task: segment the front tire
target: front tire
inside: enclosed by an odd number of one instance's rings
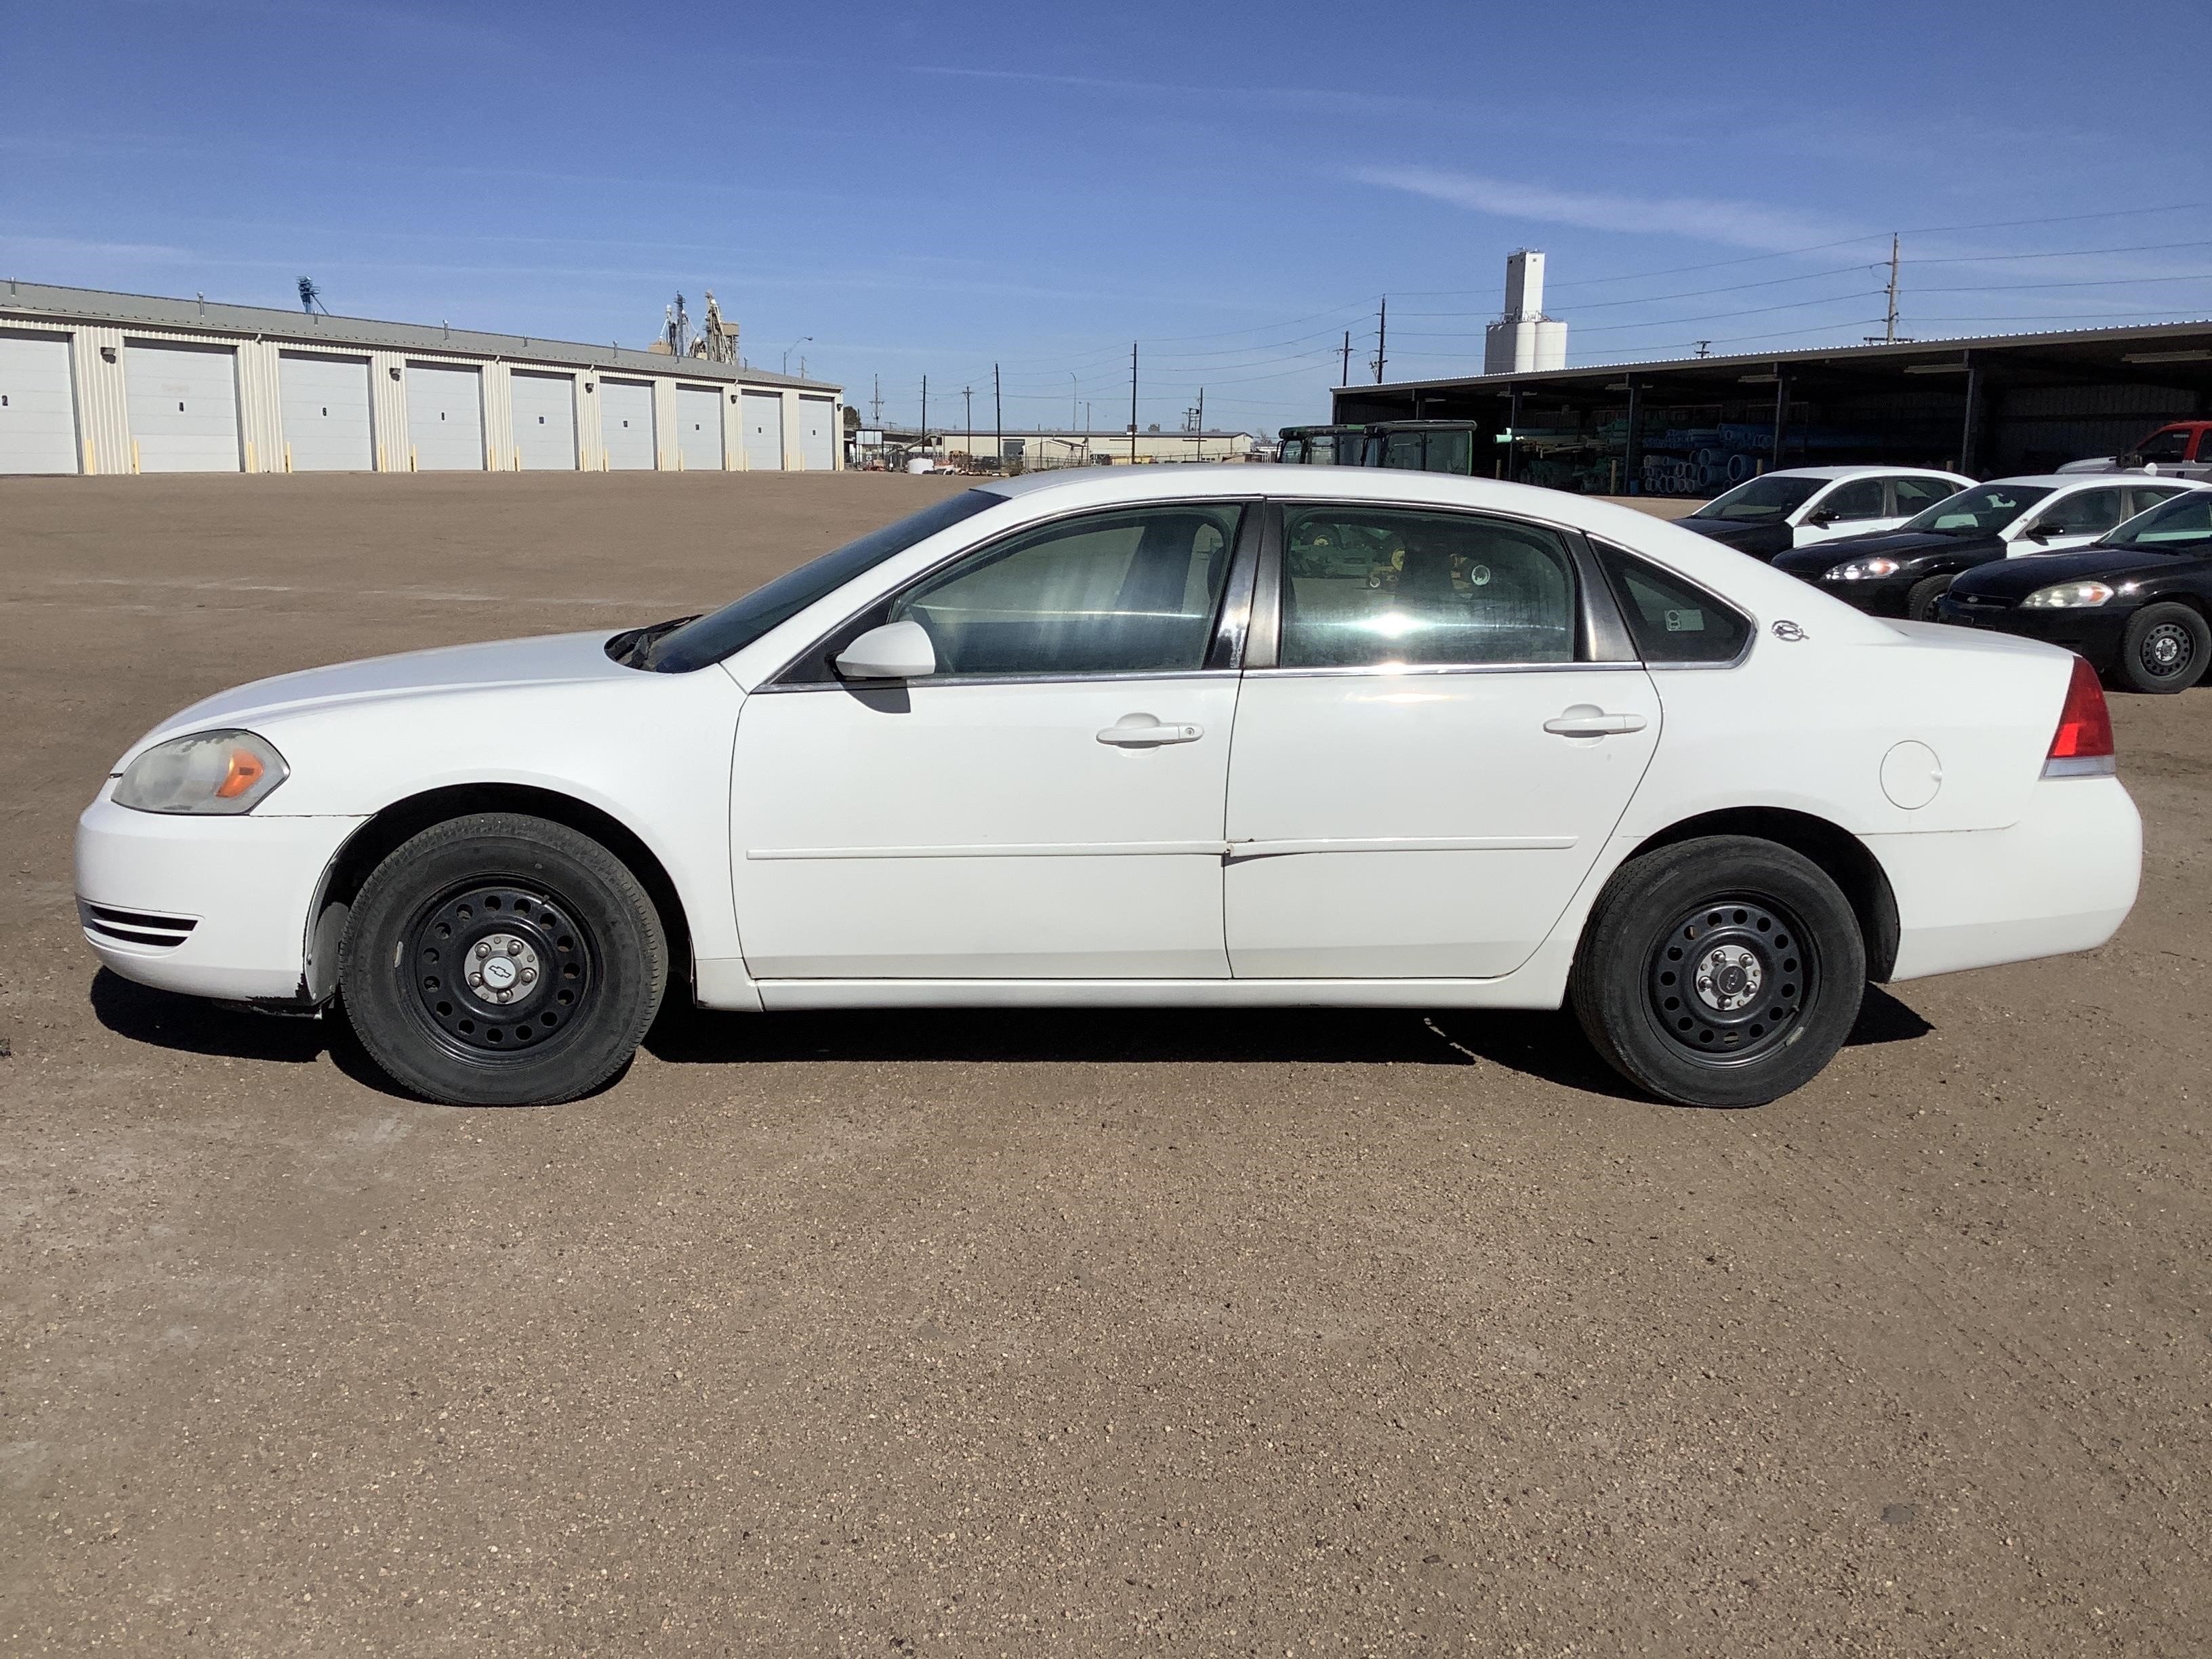
[[[594,841],[560,823],[516,814],[479,814],[434,826],[398,847],[369,875],[351,909],[340,958],[342,1005],[364,1048],[394,1081],[430,1099],[453,1105],[550,1104],[599,1088],[631,1059],[658,1009],[668,970],[665,931],[653,903],[629,868]]]
[[[1906,619],[1916,621],[1933,621],[1937,619],[1936,610],[1938,603],[1955,579],[1951,574],[1926,578],[1914,584],[1908,592],[1905,601]]]
[[[1765,1103],[1810,1082],[1838,1050],[1856,1019],[1866,981],[1864,945],[1855,915],[1835,882],[1809,860],[1785,848],[1751,837],[1721,836],[1685,842],[1637,857],[1613,876],[1592,911],[1571,977],[1570,997],[1579,1021],[1599,1054],[1632,1084],[1661,1098],[1692,1106],[1742,1107]]]
[[[2198,683],[2212,659],[2212,629],[2200,613],[2189,605],[2168,602],[2148,605],[2131,618],[2125,630],[2115,668],[2115,677],[2126,690],[2149,694],[2178,693]]]

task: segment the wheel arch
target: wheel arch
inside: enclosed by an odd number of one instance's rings
[[[1714,811],[1684,819],[1650,836],[1637,847],[1631,860],[1662,848],[1710,836],[1733,835],[1754,837],[1784,846],[1807,858],[1838,884],[1859,922],[1869,981],[1887,983],[1894,967],[1899,943],[1900,921],[1893,890],[1877,858],[1859,837],[1828,819],[1790,808],[1748,806]]]
[[[683,899],[661,860],[634,830],[601,807],[556,790],[516,783],[492,782],[445,787],[420,793],[391,803],[358,826],[327,866],[309,915],[303,991],[305,1000],[318,1005],[331,998],[337,987],[338,951],[352,903],[371,872],[404,842],[441,823],[484,812],[520,813],[557,823],[599,842],[631,870],[658,911],[669,945],[671,979],[688,983],[691,970],[691,939]]]

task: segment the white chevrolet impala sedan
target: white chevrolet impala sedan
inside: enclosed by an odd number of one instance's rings
[[[2098,946],[2117,929],[2137,893],[2141,836],[2095,678],[2069,653],[2007,636],[1874,618],[1701,536],[1617,507],[1528,487],[1387,471],[1160,467],[987,483],[873,532],[707,615],[645,627],[441,649],[283,676],[208,699],[167,720],[125,753],[80,823],[75,874],[85,939],[115,973],[178,993],[303,1012],[336,1005],[392,1079],[444,1103],[550,1103],[593,1091],[626,1064],[672,985],[704,1007],[750,1012],[897,1006],[1361,1006],[1573,1009],[1598,1052],[1641,1089],[1684,1103],[1755,1104],[1803,1085],[1844,1042],[1869,979],[1884,982]]]

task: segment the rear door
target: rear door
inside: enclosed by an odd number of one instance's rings
[[[1519,968],[1549,933],[1626,807],[1660,738],[1661,705],[1640,662],[1597,659],[1589,618],[1595,568],[1559,532],[1492,515],[1359,504],[1285,504],[1273,664],[1259,623],[1239,703],[1229,781],[1225,934],[1237,978],[1490,978]],[[1392,550],[1370,579],[1345,570],[1334,549],[1382,544]],[[1691,634],[1704,625],[1695,606],[1678,605],[1671,626]]]

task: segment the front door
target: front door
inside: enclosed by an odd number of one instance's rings
[[[1832,488],[1810,503],[1795,529],[1795,546],[1804,547],[1891,528],[1896,521],[1888,516],[1887,494],[1883,480],[1877,476],[1848,480]]]
[[[742,708],[735,754],[732,857],[743,954],[757,979],[1222,978],[1228,975],[1221,912],[1224,796],[1237,679],[1231,663],[1216,660],[1216,622],[1228,584],[1242,504],[1211,502],[1074,515],[972,551],[862,617]],[[931,635],[938,673],[900,684],[842,682],[826,666],[848,635],[883,621],[916,621]]]
[[[2127,490],[2117,484],[2072,491],[2060,496],[2024,520],[2008,542],[2008,557],[2090,546],[2126,518]]]
[[[1277,666],[1249,671],[1239,702],[1230,783],[1224,908],[1231,965],[1237,978],[1491,977],[1517,969],[1548,935],[1626,809],[1660,736],[1660,702],[1641,664],[1588,662],[1579,616],[1581,570],[1558,534],[1538,526],[1447,512],[1349,506],[1291,507],[1285,510]],[[1376,549],[1375,568],[1364,577],[1344,568],[1344,548]],[[1684,606],[1674,621],[1692,632],[1701,619]]]

